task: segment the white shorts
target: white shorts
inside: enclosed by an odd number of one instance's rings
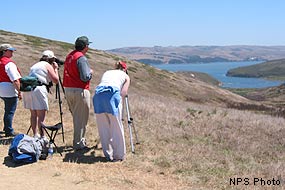
[[[43,85],[41,86],[37,86],[33,91],[27,92],[23,92],[23,98],[24,108],[34,110],[47,110],[49,109],[48,102],[48,93],[46,88],[47,87]]]

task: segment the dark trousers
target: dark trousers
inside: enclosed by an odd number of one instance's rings
[[[4,128],[5,134],[10,134],[14,132],[12,125],[13,118],[16,110],[18,101],[18,97],[2,97],[0,98],[4,100],[4,109],[5,111],[3,119],[4,123]]]

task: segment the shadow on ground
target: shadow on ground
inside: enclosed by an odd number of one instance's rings
[[[98,162],[108,162],[108,161],[105,157],[99,156],[96,157],[95,152],[95,147],[88,148],[81,150],[74,151],[71,147],[59,147],[59,151],[64,152],[68,152],[63,155],[63,161],[66,162],[89,164],[92,164]]]
[[[18,163],[14,162],[11,156],[6,156],[4,159],[4,160],[3,164],[8,167],[10,168],[14,168],[29,164],[33,164],[31,163]]]

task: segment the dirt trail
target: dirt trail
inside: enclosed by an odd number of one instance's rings
[[[66,190],[97,189],[168,189],[171,187],[179,187],[179,180],[175,179],[170,175],[158,173],[147,169],[148,163],[145,163],[145,167],[135,168],[133,163],[134,161],[132,155],[128,155],[126,161],[113,163],[105,161],[100,149],[91,148],[90,150],[83,152],[78,152],[68,151],[64,152],[62,157],[58,154],[55,153],[52,160],[39,160],[38,162],[30,164],[20,165],[15,164],[7,154],[10,140],[12,139],[0,138],[0,154],[1,158],[0,175],[1,173],[0,182],[1,186],[8,190],[26,189],[35,190],[41,189],[45,190],[56,189]],[[186,187],[182,187],[180,188],[173,188],[176,189],[186,189]]]

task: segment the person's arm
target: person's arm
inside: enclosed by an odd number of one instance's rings
[[[126,76],[126,79],[124,85],[122,86],[121,93],[122,98],[123,98],[128,94],[128,90],[130,83],[130,78],[127,74]]]
[[[21,75],[18,70],[16,64],[12,62],[10,62],[5,66],[5,70],[9,78],[13,84],[15,88],[18,92],[18,96],[20,100],[22,97],[21,98],[20,85],[20,81]]]
[[[54,65],[47,64],[46,67],[51,80],[52,80],[53,83],[57,84],[59,82],[58,69],[58,65],[55,61],[53,64]]]
[[[20,79],[16,79],[18,80],[14,80],[13,83],[13,84],[15,88],[18,92],[18,97],[21,101],[22,97],[20,89]]]
[[[92,72],[93,72],[91,68],[90,70],[90,67],[86,57],[84,56],[80,57],[77,61],[78,69],[79,69],[80,79],[84,82],[90,81],[92,77]]]

